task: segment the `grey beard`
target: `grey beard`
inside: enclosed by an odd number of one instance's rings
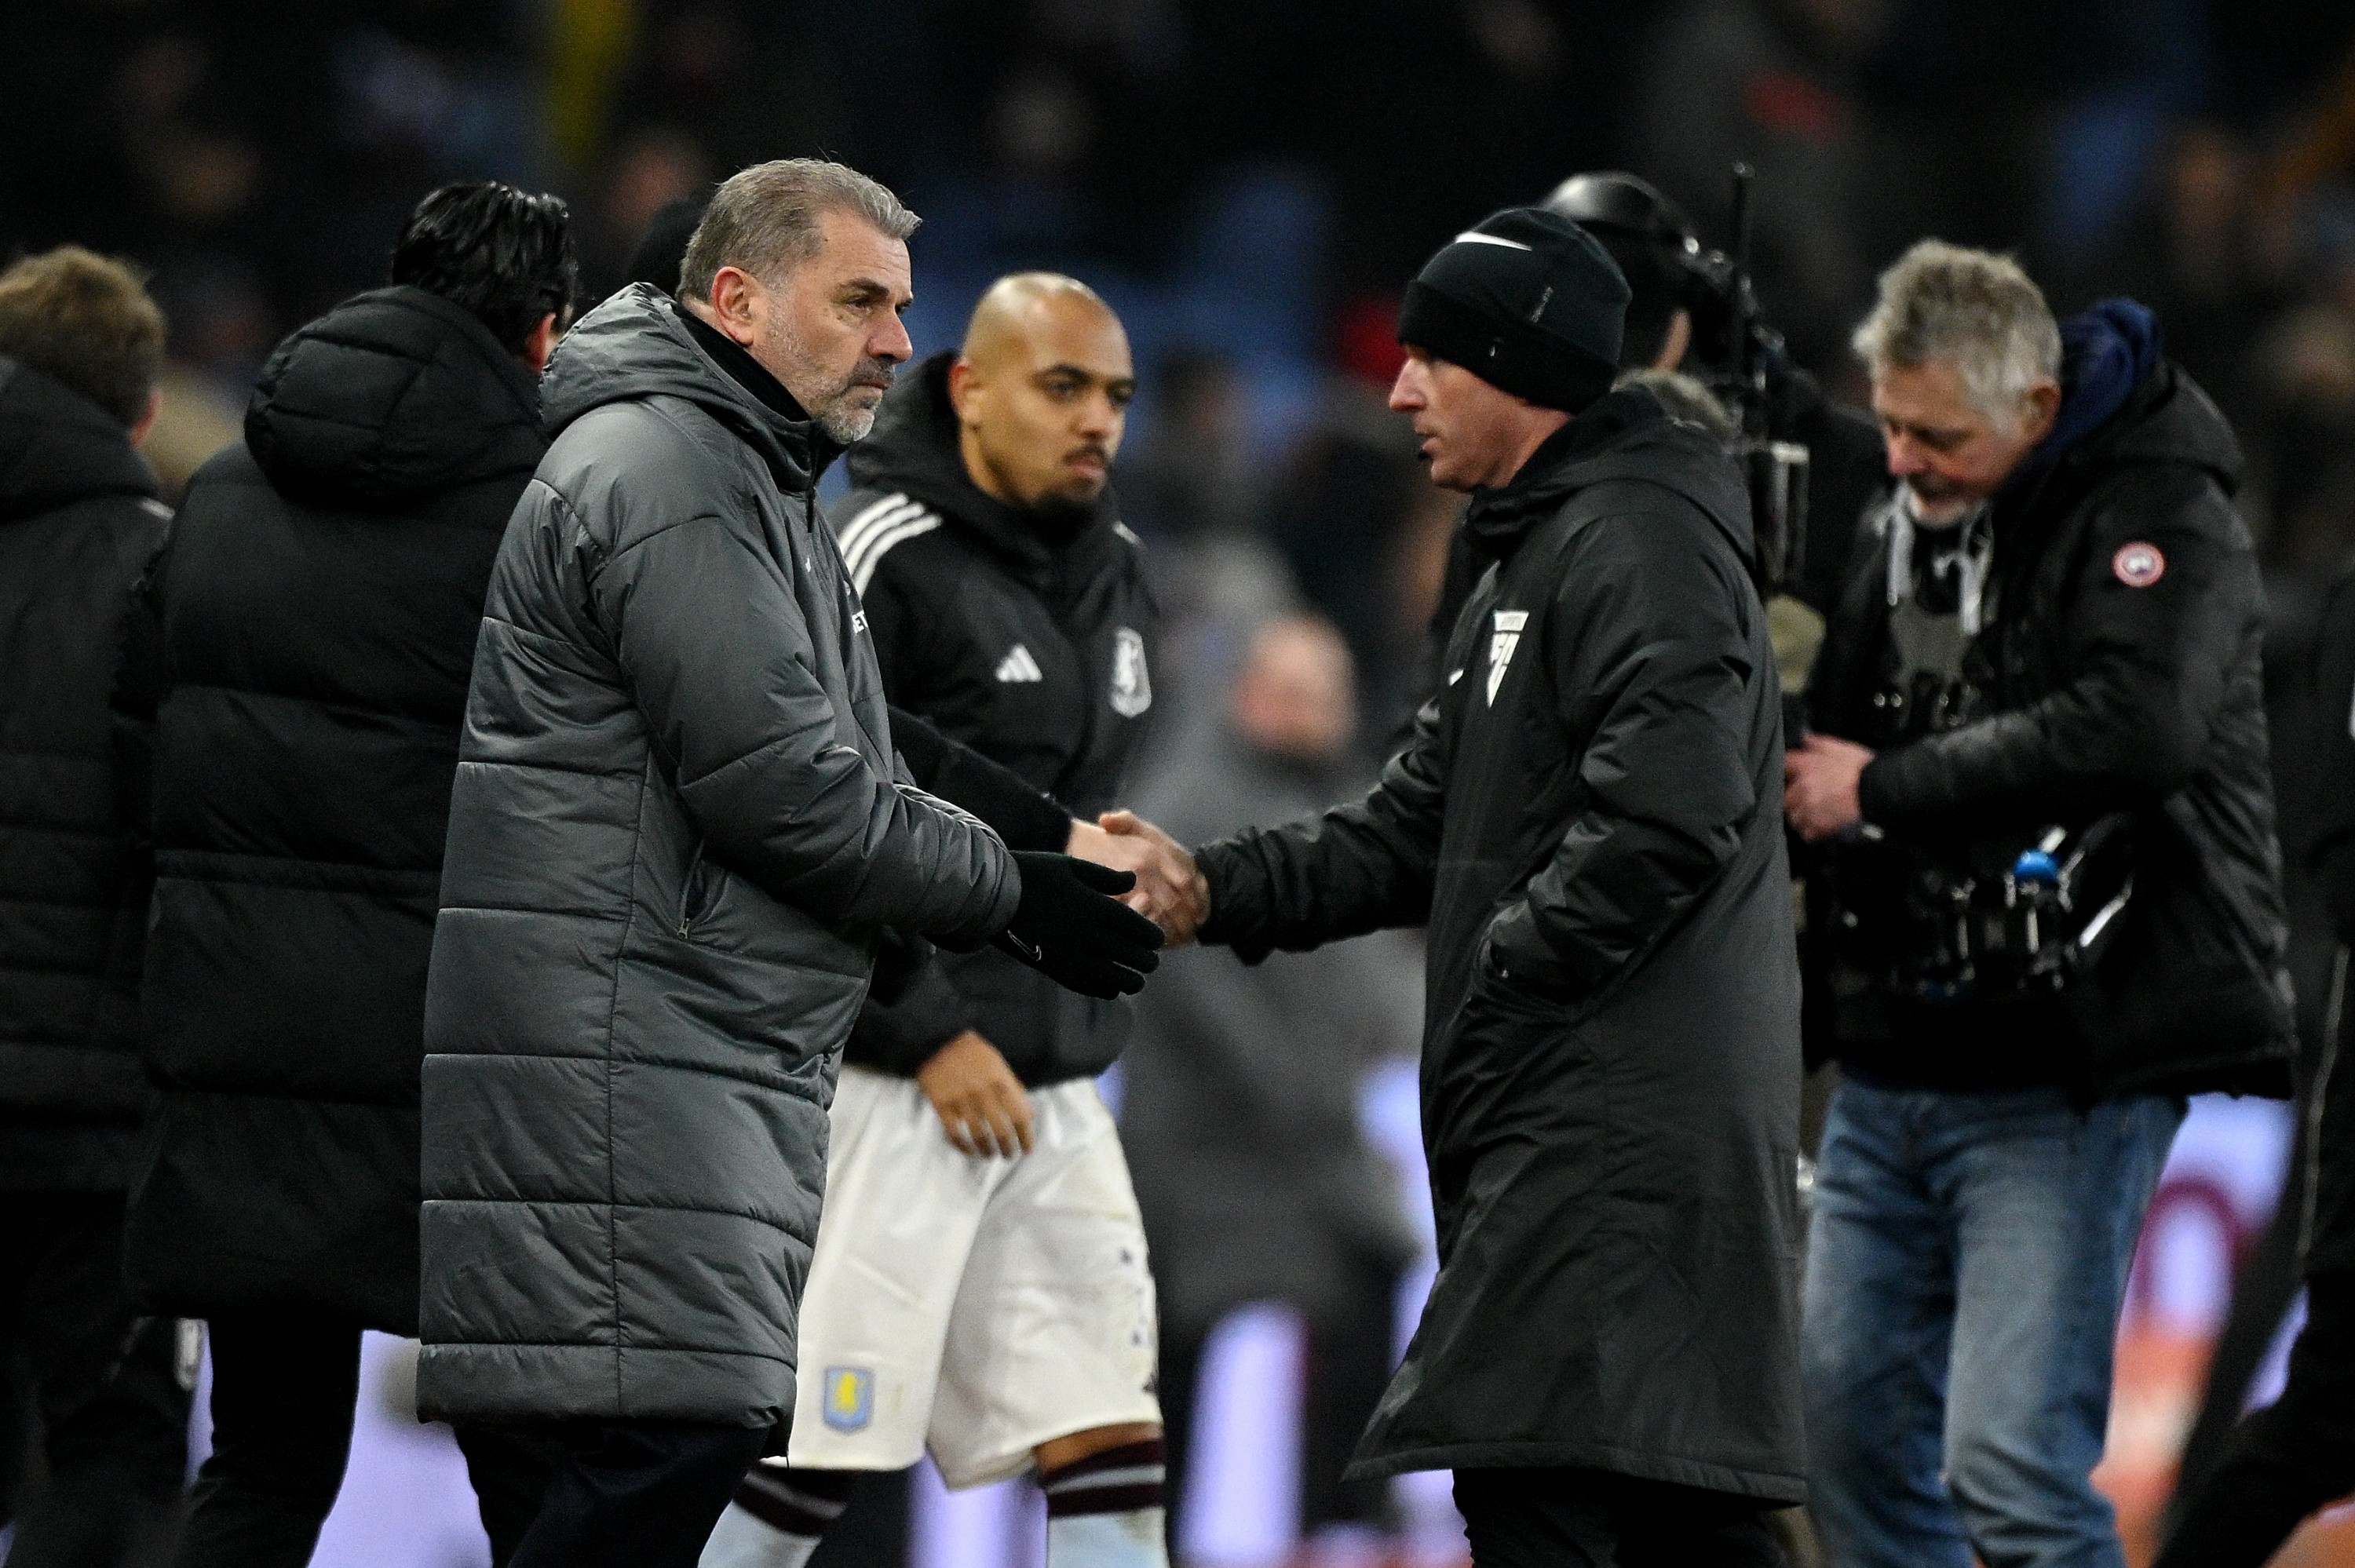
[[[877,414],[873,408],[857,408],[838,404],[813,417],[836,445],[847,447],[863,440],[871,433]]]

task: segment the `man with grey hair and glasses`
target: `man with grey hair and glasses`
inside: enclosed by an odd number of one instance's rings
[[[488,592],[462,738],[425,1010],[421,1410],[430,1417],[551,1425],[568,1449],[515,1568],[688,1568],[739,1480],[794,1406],[796,1319],[825,1184],[827,1101],[885,932],[964,948],[992,941],[1069,989],[1102,998],[1137,991],[1161,941],[1153,922],[1117,902],[1134,877],[1050,853],[1015,853],[982,823],[914,788],[896,758],[867,620],[813,492],[841,446],[863,438],[909,344],[911,214],[882,185],[835,163],[790,159],[746,168],[720,186],[688,247],[678,299],[634,284],[585,316],[554,355],[540,390],[550,446],[510,520]]]
[[[1834,1564],[2122,1566],[2113,1510],[2088,1480],[2104,1449],[2116,1315],[2143,1213],[2191,1092],[2286,1093],[2292,1032],[2259,662],[2263,606],[2250,538],[2231,504],[2242,461],[2232,431],[2203,392],[2161,354],[2157,323],[2141,305],[2117,299],[2056,323],[2035,285],[2010,259],[1925,240],[1891,266],[1854,344],[1869,368],[1892,479],[1876,546],[1860,552],[1806,694],[1810,727],[1786,758],[1786,815],[1809,849],[1809,941],[1822,944],[1817,1045],[1843,1065],[1818,1163],[1803,1305],[1811,1507]]]

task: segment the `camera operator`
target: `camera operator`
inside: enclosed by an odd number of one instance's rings
[[[2122,1563],[2113,1512],[2087,1479],[2104,1447],[2115,1315],[2142,1215],[2190,1092],[2286,1092],[2291,1033],[2259,665],[2262,599],[2250,539],[2229,503],[2242,461],[2230,429],[2202,391],[2160,355],[2156,323],[2139,304],[2114,300],[2057,325],[2034,283],[2009,259],[1925,240],[1891,267],[1854,343],[1869,366],[1895,485],[1835,611],[1808,697],[1813,733],[1787,757],[1785,812],[1820,855],[1832,1048],[1844,1065],[1819,1159],[1806,1281],[1805,1359],[1815,1515],[1835,1563]]]

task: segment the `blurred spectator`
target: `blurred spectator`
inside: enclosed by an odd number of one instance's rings
[[[187,1392],[177,1377],[177,1324],[134,1315],[122,1282],[123,1223],[142,1115],[152,1098],[136,1058],[140,948],[153,867],[133,810],[146,781],[144,735],[110,716],[118,637],[133,604],[133,584],[164,539],[171,518],[134,447],[149,431],[165,334],[163,317],[129,269],[84,250],[63,247],[0,271],[0,810],[9,847],[0,865],[0,1364],[26,1398],[48,1470],[45,1491],[0,1499],[17,1525],[11,1564],[86,1568],[147,1562],[165,1542],[184,1475]]]
[[[1709,216],[1724,211],[1732,164],[1741,159],[1756,169],[1758,188],[1753,265],[1761,300],[1785,334],[1800,364],[1820,372],[1844,363],[1843,334],[1869,294],[1871,273],[1859,230],[1867,205],[1862,116],[1850,81],[1859,58],[1874,42],[1886,11],[1872,0],[1690,0],[1661,24],[1651,44],[1636,117],[1636,166],[1689,212]]]
[[[1398,360],[1393,329],[1378,351],[1352,324],[1344,343],[1355,351],[1339,372],[1327,376],[1316,417],[1273,481],[1267,509],[1267,533],[1288,564],[1305,599],[1341,630],[1358,662],[1361,698],[1380,715],[1394,706],[1415,648],[1414,635],[1430,606],[1412,604],[1400,588],[1401,575],[1427,583],[1434,535],[1453,514],[1455,503],[1435,493],[1423,470],[1412,429],[1386,406],[1390,380]]]
[[[143,1149],[125,1266],[142,1306],[208,1319],[214,1448],[198,1476],[179,1568],[301,1568],[339,1491],[351,1435],[363,1329],[415,1336],[419,1301],[419,1108],[424,990],[460,724],[490,569],[512,510],[542,452],[536,379],[570,309],[577,279],[563,203],[486,182],[437,190],[420,205],[394,250],[391,286],[357,296],[289,338],[270,359],[245,418],[246,439],[200,471],[152,582],[164,663],[155,705],[156,881],[144,999],[147,1065],[163,1095]],[[548,1464],[534,1445],[505,1428],[459,1432],[496,1563],[505,1562],[538,1509]]]
[[[1416,1240],[1399,1202],[1397,1178],[1364,1139],[1358,1123],[1358,1085],[1374,1064],[1414,1051],[1421,1024],[1420,961],[1410,938],[1388,933],[1306,953],[1276,953],[1253,969],[1199,948],[1169,955],[1155,980],[1124,1057],[1121,1127],[1147,1231],[1161,1308],[1161,1390],[1173,1498],[1181,1499],[1203,1351],[1212,1330],[1231,1309],[1261,1300],[1292,1304],[1308,1321],[1302,1529],[1381,1520],[1383,1483],[1342,1483],[1339,1475],[1391,1373],[1397,1283]],[[1158,778],[1142,791],[1136,809],[1185,842],[1203,842],[1254,822],[1288,821],[1361,790],[1367,779],[1353,752],[1356,714],[1348,649],[1327,621],[1295,614],[1266,622],[1253,637],[1224,712],[1205,715]]]
[[[2181,127],[2155,172],[2149,196],[2111,245],[2085,268],[2075,291],[2081,303],[2106,295],[2126,295],[2147,302],[2164,324],[2168,351],[2206,388],[2236,428],[2246,430],[2249,419],[2249,344],[2274,300],[2281,260],[2263,255],[2249,154],[2230,130],[2215,123],[2195,122]]]

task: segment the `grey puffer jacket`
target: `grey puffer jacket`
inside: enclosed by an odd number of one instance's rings
[[[839,1051],[865,999],[877,930],[886,925],[975,944],[1005,927],[1020,898],[1010,853],[989,830],[896,778],[882,688],[858,602],[811,493],[827,452],[813,425],[764,406],[699,346],[661,293],[634,285],[583,318],[551,363],[541,394],[552,446],[513,516],[489,588],[456,779],[425,1019],[421,1406],[429,1416],[665,1418],[769,1426],[791,1415],[797,1309],[824,1186],[827,1117]]]

